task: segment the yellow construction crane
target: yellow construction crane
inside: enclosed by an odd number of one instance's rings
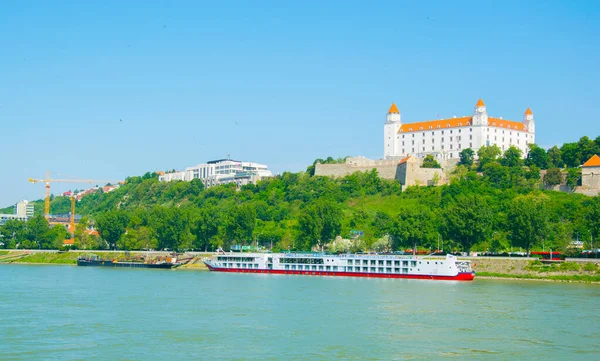
[[[111,180],[104,180],[82,179],[50,179],[50,172],[46,172],[46,179],[37,179],[29,178],[29,182],[34,183],[44,182],[46,185],[46,196],[44,202],[44,214],[47,219],[50,214],[50,182],[58,183],[56,182],[67,183],[86,183],[90,184],[95,183],[117,183],[117,181]],[[74,200],[72,200],[72,213],[74,206]]]

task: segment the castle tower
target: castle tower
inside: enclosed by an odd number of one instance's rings
[[[523,123],[529,133],[535,133],[535,127],[534,116],[530,108],[528,107],[525,112],[524,114]]]
[[[488,117],[486,107],[482,99],[480,98],[476,104],[474,111],[474,115],[472,120],[472,124],[475,125],[488,125]]]
[[[384,125],[384,160],[398,155],[397,142],[397,133],[401,126],[401,116],[399,111],[394,102],[389,109],[386,117],[386,121]]]

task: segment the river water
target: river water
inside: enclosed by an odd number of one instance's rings
[[[214,273],[197,271],[87,268],[59,266],[0,265],[0,360],[38,359],[43,360],[331,360],[391,360],[424,359],[473,360],[545,360],[549,359],[600,360],[600,286],[523,281],[481,280],[463,282]]]

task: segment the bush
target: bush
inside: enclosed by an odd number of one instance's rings
[[[563,262],[559,267],[560,270],[563,271],[580,271],[580,266],[578,263],[574,262]]]
[[[590,272],[594,272],[598,270],[598,265],[592,262],[586,262],[583,266],[583,271]]]

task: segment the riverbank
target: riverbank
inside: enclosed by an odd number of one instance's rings
[[[482,257],[470,257],[472,265],[477,274],[476,278],[526,280],[562,282],[600,283],[600,259],[583,262],[577,262],[569,261],[558,264],[546,265],[537,260],[529,258],[504,258]],[[169,252],[148,252],[84,251],[71,251],[67,252],[26,250],[2,250],[0,254],[0,263],[25,264],[43,264],[76,265],[77,259],[80,255],[94,254],[101,258],[123,260],[139,259],[144,256],[150,259],[167,256]],[[205,271],[209,270],[201,260],[211,254],[190,252],[179,256],[180,260],[185,263],[177,269]]]
[[[484,258],[472,257],[471,260],[473,268],[476,272],[478,278],[524,280],[529,280],[563,282],[600,283],[600,259],[596,260],[589,260],[585,262],[576,262],[570,261],[547,265],[542,263],[538,260],[529,258],[496,258],[490,257]]]
[[[103,259],[117,260],[122,261],[136,259],[138,260],[144,257],[151,260],[160,257],[168,256],[169,252],[126,252],[104,251],[72,251],[66,252],[50,251],[28,250],[15,250],[5,251],[0,251],[0,263],[19,264],[42,264],[65,265],[76,265],[78,257],[82,255],[95,255]],[[204,254],[185,254],[179,258],[187,262],[180,266],[179,269],[202,270],[208,270],[202,261]]]

